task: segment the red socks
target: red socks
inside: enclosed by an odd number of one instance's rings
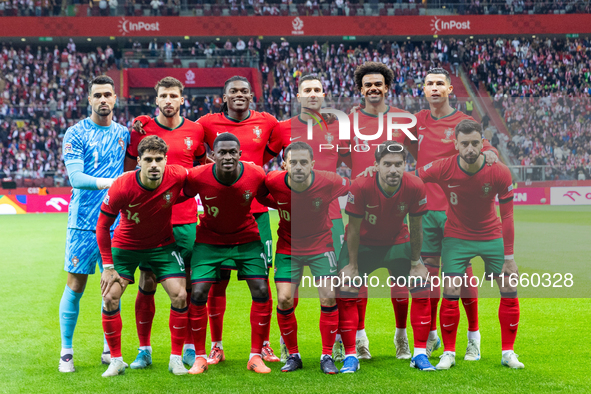
[[[319,325],[322,341],[322,354],[332,354],[332,349],[338,329],[339,325],[339,314],[337,305],[331,307],[325,306],[321,306],[321,311]]]
[[[498,313],[501,329],[502,345],[502,350],[513,350],[518,328],[520,313],[519,302],[514,292],[514,298],[505,298],[502,293]]]
[[[278,306],[277,311],[277,319],[281,334],[284,342],[287,347],[290,354],[299,353],[297,338],[297,320],[294,311],[295,307],[285,310],[281,310]]]
[[[444,342],[444,351],[448,351],[455,352],[456,340],[458,325],[460,317],[460,314],[458,302],[458,298],[447,299],[445,294],[441,304],[440,313],[440,322],[443,344]]]
[[[271,314],[268,309],[268,299],[253,299],[250,316],[251,330],[251,349],[250,353],[261,353],[265,337],[265,333],[269,330],[268,326],[270,325]]]
[[[193,338],[192,334],[191,325],[190,326],[191,321],[188,316],[188,313],[187,316],[187,327],[185,341],[184,340],[185,345],[193,345]],[[191,289],[187,289],[187,308],[188,308],[191,302]]]
[[[478,314],[478,287],[474,286],[475,287],[470,286],[471,280],[473,276],[473,270],[471,265],[469,265],[466,270],[467,280],[467,286],[463,286],[461,290],[461,297],[463,305],[465,310],[468,323],[468,331],[479,331]]]
[[[207,354],[205,348],[206,337],[207,331],[207,308],[205,304],[199,305],[194,304],[192,300],[189,306],[189,313],[190,325],[192,333],[193,338],[193,342],[195,346],[195,354],[200,355]]]
[[[152,324],[155,314],[155,305],[154,296],[155,292],[146,292],[138,286],[138,291],[135,304],[135,316],[137,332],[140,346],[150,346],[150,340]]]
[[[187,335],[188,325],[188,306],[182,309],[178,309],[171,307],[170,315],[169,320],[169,326],[171,334],[171,355],[176,355],[181,356],[185,339]]]
[[[269,317],[270,321],[271,320],[273,312],[273,304],[272,293],[270,285],[268,280],[267,279],[268,288],[268,292],[269,298],[267,304],[267,310]],[[266,330],[264,334],[264,340],[265,342],[269,342],[271,326],[270,322],[267,326],[265,326]]]
[[[431,288],[429,296],[430,298],[431,318],[431,323],[430,330],[433,331],[437,330],[437,316],[438,306],[440,298],[440,287],[439,286]],[[429,273],[430,277],[438,277],[440,268],[431,266],[429,265],[425,265]]]
[[[122,322],[120,314],[120,310],[119,307],[116,311],[108,312],[103,309],[102,314],[102,323],[105,336],[111,353],[111,357],[122,357],[121,350],[121,342]]]
[[[357,302],[357,298],[337,298],[338,311],[339,315],[339,328],[346,354],[356,354],[356,333],[359,321]],[[341,293],[341,296],[348,296],[346,294]]]
[[[223,320],[226,307],[226,289],[230,280],[222,280],[218,283],[213,283],[210,289],[208,296],[207,306],[211,335],[211,342],[217,342],[222,341],[223,325]]]
[[[393,306],[395,316],[396,324],[396,328],[403,329],[407,327],[408,307],[409,303],[408,294],[408,290],[406,287],[402,287],[395,285],[390,289],[391,293],[391,299]]]
[[[360,330],[365,329],[365,320],[368,298],[368,286],[361,286],[359,290],[356,300],[357,307],[358,311],[358,324],[355,330]]]
[[[426,348],[426,344],[429,335],[431,324],[430,325],[431,314],[430,299],[428,298],[430,290],[426,289],[412,293],[412,301],[410,311],[410,318],[413,331],[414,345],[415,348]]]

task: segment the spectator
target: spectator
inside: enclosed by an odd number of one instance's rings
[[[160,7],[162,6],[162,2],[159,0],[151,0],[150,4],[151,8],[151,15],[154,16],[159,16],[160,14]]]

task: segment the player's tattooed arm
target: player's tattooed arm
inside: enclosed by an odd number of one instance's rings
[[[137,132],[143,135],[147,134],[146,133],[143,127],[151,121],[150,117],[146,115],[140,115],[133,120],[132,129]]]

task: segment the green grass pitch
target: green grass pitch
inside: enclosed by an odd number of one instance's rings
[[[66,278],[63,262],[67,218],[65,214],[0,216],[2,284],[0,288],[0,393],[78,393],[225,392],[329,392],[334,393],[367,392],[543,392],[557,391],[589,392],[588,351],[588,325],[591,320],[591,303],[589,299],[521,298],[521,321],[515,349],[526,366],[524,370],[510,370],[500,365],[500,330],[497,317],[498,299],[480,299],[480,328],[482,335],[482,359],[477,362],[463,362],[466,341],[466,322],[463,309],[458,337],[456,366],[449,371],[423,372],[409,368],[409,362],[394,358],[394,318],[390,299],[370,299],[367,314],[367,330],[373,359],[362,363],[362,369],[356,374],[325,376],[319,371],[320,337],[318,329],[319,304],[317,299],[301,299],[297,309],[299,341],[305,369],[288,375],[280,372],[281,363],[268,363],[274,371],[269,375],[258,375],[246,370],[250,338],[249,319],[250,298],[246,285],[233,279],[228,289],[228,303],[224,331],[225,362],[211,368],[205,375],[176,377],[167,371],[170,347],[168,325],[169,303],[165,293],[160,287],[156,300],[157,308],[152,337],[154,365],[143,371],[128,370],[124,376],[106,379],[99,376],[107,368],[99,363],[103,345],[100,308],[99,275],[91,276],[84,296],[74,340],[76,373],[60,374],[57,370],[60,345],[58,309]],[[567,272],[571,268],[578,273],[574,279],[587,288],[590,270],[583,267],[588,263],[591,207],[515,207],[516,259],[523,272]],[[124,361],[132,362],[136,354],[137,340],[133,315],[136,286],[132,285],[122,300]],[[271,342],[275,350],[279,352],[279,332],[274,312],[272,320]],[[272,212],[272,226],[276,232],[277,216]],[[481,272],[482,263],[475,261],[475,270]],[[412,345],[412,332],[409,321],[408,330]]]

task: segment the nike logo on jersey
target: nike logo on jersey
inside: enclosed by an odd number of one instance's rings
[[[337,270],[335,268],[334,270],[332,269],[331,268],[330,273],[336,273]]]
[[[423,130],[427,128],[426,127],[419,127],[419,130]]]
[[[181,327],[177,327],[173,325],[173,328],[176,329],[183,329],[187,327],[185,326]]]
[[[293,138],[290,137],[290,141],[293,141],[302,137],[300,136]]]
[[[90,145],[88,146],[92,147],[97,145],[98,143],[98,141],[95,141],[88,144]]]
[[[449,184],[448,183],[448,188],[455,188],[461,186],[459,185],[453,185],[453,186]]]
[[[263,324],[262,325],[259,321],[258,325],[259,323],[259,326],[264,326],[268,324],[268,322]]]
[[[211,197],[209,197],[205,196],[205,198],[204,196],[205,200],[209,200],[217,198],[217,196]]]
[[[368,205],[365,206],[368,208],[375,208],[379,206],[379,205],[372,206]]]
[[[447,324],[449,325],[443,324],[443,327],[450,327],[456,324],[454,323],[450,324]]]
[[[288,204],[288,202],[278,202],[278,205],[283,205]]]
[[[142,203],[137,203],[139,204],[129,204],[129,207],[132,208],[137,206],[141,204]]]
[[[291,331],[287,333],[282,333],[283,336],[286,336],[291,334],[294,330]]]

